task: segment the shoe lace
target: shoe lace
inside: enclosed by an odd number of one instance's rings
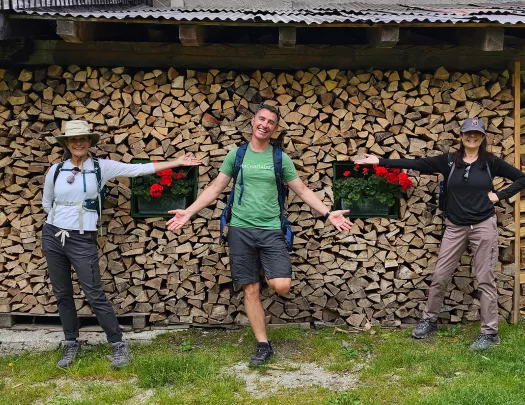
[[[120,345],[116,346],[114,355],[114,359],[120,359],[126,356],[126,346],[123,344]]]
[[[256,357],[261,357],[269,350],[269,346],[263,345],[257,345],[256,350],[255,358]]]
[[[69,360],[73,358],[76,354],[78,350],[78,346],[76,345],[67,345],[65,351],[63,358]]]
[[[482,343],[480,342],[490,341],[491,339],[491,337],[489,335],[485,334],[481,334],[477,336],[476,342]]]
[[[420,329],[425,329],[431,326],[431,321],[424,319],[418,324],[417,328]]]

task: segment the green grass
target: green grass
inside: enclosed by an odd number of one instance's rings
[[[82,351],[76,363],[66,372],[55,367],[61,351],[16,356],[0,357],[0,404],[18,405],[38,403],[46,405],[128,404],[230,405],[419,405],[516,405],[525,403],[525,324],[513,326],[501,325],[502,345],[484,353],[471,353],[467,348],[478,332],[476,325],[461,325],[440,329],[438,335],[424,341],[411,339],[409,331],[377,329],[361,333],[334,333],[334,329],[309,330],[287,327],[268,330],[276,354],[267,366],[251,372],[263,376],[277,369],[290,373],[298,370],[296,363],[315,363],[333,373],[354,373],[359,379],[355,390],[337,393],[321,386],[283,390],[261,397],[248,394],[243,378],[224,369],[239,363],[245,364],[254,351],[255,338],[249,329],[234,331],[193,329],[160,335],[151,344],[133,346],[134,362],[122,370],[112,370],[106,357],[111,350],[106,344]]]

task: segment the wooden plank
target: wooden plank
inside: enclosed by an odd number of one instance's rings
[[[57,35],[63,38],[65,42],[80,43],[94,40],[94,35],[95,31],[93,23],[79,21],[73,20],[57,20]]]
[[[179,39],[183,46],[192,47],[196,47],[200,46],[204,44],[205,36],[205,27],[201,25],[179,25]]]
[[[398,43],[399,39],[399,27],[373,27],[367,29],[367,35],[369,43],[372,46],[380,48],[390,48],[394,46]]]
[[[294,27],[289,27],[285,26],[283,27],[279,27],[279,47],[295,47],[296,43],[296,28]]]
[[[520,244],[520,219],[521,215],[520,210],[520,193],[516,193],[514,205],[515,231],[515,244],[514,248],[515,254],[515,262],[516,268],[514,280],[513,302],[512,323],[516,324],[519,320],[520,308],[521,281],[520,272],[521,267],[520,260],[521,253]],[[515,149],[514,153],[515,159],[514,165],[519,168],[521,167],[520,160],[520,156],[521,152],[520,147],[520,89],[521,85],[520,68],[520,62],[516,61],[514,64],[513,80],[514,88],[514,139]]]
[[[525,284],[525,271],[521,271],[520,274],[520,284]]]
[[[93,42],[78,44],[52,40],[39,40],[30,42],[33,52],[18,52],[22,44],[0,43],[0,61],[18,62],[13,56],[22,55],[26,65],[92,65],[166,68],[173,65],[183,68],[213,68],[220,66],[233,69],[288,69],[317,67],[322,68],[361,69],[373,66],[378,69],[404,69],[408,66],[413,66],[419,69],[435,70],[437,60],[449,69],[460,70],[507,69],[508,60],[519,60],[525,63],[525,50],[507,50],[497,53],[484,53],[472,48],[460,47],[441,48],[404,46],[397,46],[393,48],[380,48],[341,46],[320,47],[300,45],[290,48],[280,48],[275,46],[257,45],[242,46],[210,45],[199,47],[187,47],[174,43],[134,42]]]
[[[456,31],[459,38],[459,42],[463,45],[473,47],[486,52],[502,51],[504,48],[504,27],[487,27],[485,28],[468,28],[466,29],[460,28]]]

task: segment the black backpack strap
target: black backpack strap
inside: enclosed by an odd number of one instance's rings
[[[235,187],[239,173],[241,173],[241,192],[239,198],[239,204],[241,204],[244,187],[242,169],[242,163],[247,150],[248,144],[243,144],[237,150],[232,174],[233,182],[232,188],[228,197],[227,202],[224,208],[220,218],[220,230],[219,243],[224,243],[226,239],[224,234],[224,230],[226,226],[230,221],[231,217],[231,209],[233,204],[235,192]]]
[[[59,162],[54,173],[53,182],[53,184],[56,184],[56,181],[60,172],[61,171],[64,164],[64,161],[60,161],[62,162]]]

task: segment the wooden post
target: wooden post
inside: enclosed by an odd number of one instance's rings
[[[520,279],[521,271],[520,220],[521,215],[520,208],[520,193],[517,193],[514,204],[515,226],[515,258],[516,268],[514,282],[513,302],[512,323],[517,323],[519,319],[520,307],[521,284]],[[514,68],[513,78],[514,90],[514,119],[515,155],[515,166],[521,171],[521,152],[520,147],[521,143],[520,130],[520,87],[521,82],[520,67],[520,61],[514,61]]]
[[[380,48],[391,48],[395,46],[399,40],[399,27],[375,27],[371,28],[367,28],[367,35],[369,43],[372,46]]]
[[[296,28],[294,27],[289,27],[281,26],[283,27],[279,27],[279,47],[295,47],[296,43]]]
[[[71,20],[57,20],[57,34],[61,37],[67,42],[79,43],[93,41],[94,37],[94,24],[88,22]]]
[[[200,46],[204,44],[205,36],[205,27],[201,25],[179,25],[179,39],[183,46]]]
[[[486,52],[504,51],[504,27],[483,27],[481,28],[458,28],[459,42],[463,45],[473,47]]]

